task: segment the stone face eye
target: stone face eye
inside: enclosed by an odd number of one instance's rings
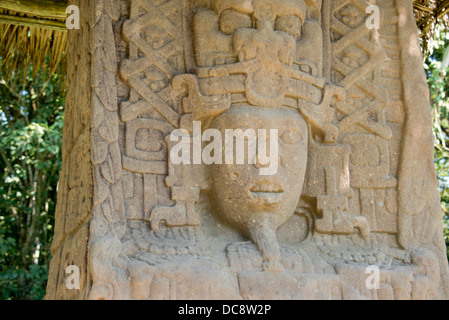
[[[281,136],[281,141],[287,144],[293,145],[301,143],[303,140],[303,138],[300,132],[293,129],[288,129],[284,131]]]
[[[241,28],[252,28],[252,20],[250,16],[236,11],[232,9],[229,9],[222,12],[220,19],[220,29],[223,34],[229,35],[233,33],[237,30]]]
[[[292,36],[297,40],[299,40],[301,36],[301,21],[298,17],[294,15],[289,15],[291,16],[283,16],[276,19],[275,28],[276,30],[286,32],[290,34]]]

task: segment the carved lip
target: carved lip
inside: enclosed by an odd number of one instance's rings
[[[265,202],[273,203],[279,201],[284,192],[284,188],[278,183],[273,182],[264,180],[265,181],[259,181],[254,183],[249,189],[250,193],[253,198],[261,199]]]

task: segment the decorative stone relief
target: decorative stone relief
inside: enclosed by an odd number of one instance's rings
[[[382,19],[380,30],[366,28],[366,2],[361,0],[155,0],[105,1],[96,1],[92,123],[92,152],[94,179],[93,210],[90,224],[89,271],[93,282],[89,299],[449,299],[449,274],[442,237],[438,196],[432,161],[430,111],[418,43],[409,43],[416,37],[411,3],[405,0],[369,2],[379,7]],[[378,289],[367,286],[369,266],[379,269]],[[245,146],[243,154],[238,154],[238,146]],[[414,87],[421,95],[416,101]]]

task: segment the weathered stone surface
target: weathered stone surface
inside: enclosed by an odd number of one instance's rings
[[[433,159],[430,105],[411,3],[407,0],[370,1],[380,9],[380,30],[367,28],[366,2],[361,0],[103,0],[91,5],[80,3],[85,19],[83,30],[69,33],[74,64],[70,67],[64,161],[59,196],[55,242],[47,295],[48,299],[449,299],[449,271],[442,234],[441,215]],[[80,267],[82,290],[74,292],[65,288],[65,269],[70,263]],[[240,158],[237,145],[246,143],[257,145],[254,153],[249,146]],[[182,161],[176,162],[172,156],[184,147],[189,148]],[[370,282],[372,267],[379,269],[378,283]],[[260,140],[271,151],[263,156]],[[226,130],[233,130],[234,136],[226,142]],[[235,142],[237,147],[226,150],[227,142]],[[251,136],[249,129],[266,135]]]

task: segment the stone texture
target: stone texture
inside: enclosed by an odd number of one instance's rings
[[[89,235],[89,231],[92,209],[94,186],[92,159],[91,124],[92,116],[91,78],[92,60],[90,18],[93,7],[87,4],[81,5],[79,0],[71,3],[79,6],[81,19],[80,23],[81,29],[69,33],[68,47],[73,49],[68,51],[68,69],[67,88],[70,88],[66,97],[66,101],[62,156],[63,162],[58,189],[58,198],[55,219],[55,232],[52,247],[52,258],[49,270],[49,276],[46,295],[46,299],[85,299],[90,289],[90,275],[87,271],[87,258]],[[76,265],[83,271],[80,275],[80,290],[67,290],[65,284],[67,275],[64,270],[70,265]]]
[[[433,158],[430,105],[411,2],[407,0],[372,1],[381,11],[381,29],[367,29],[366,1],[358,0],[99,0],[92,4],[72,2],[82,6],[82,30],[68,32],[71,57],[64,144],[64,160],[59,192],[56,232],[47,293],[47,299],[449,299],[449,271],[442,234],[441,215]],[[260,169],[266,167],[258,153],[246,164],[176,164],[168,157],[177,145],[169,137],[175,131],[186,139],[195,138],[194,121],[201,121],[203,131],[213,128],[224,135],[226,129],[277,129],[279,134],[279,168],[274,176],[260,176]],[[77,265],[81,271],[81,290],[75,291],[65,289],[66,266]],[[367,287],[369,265],[380,268],[378,291]],[[199,156],[192,152],[190,161]]]

